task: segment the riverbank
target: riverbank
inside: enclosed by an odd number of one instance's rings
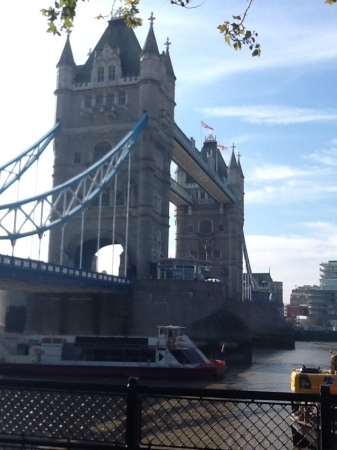
[[[323,330],[308,330],[298,329],[300,330],[295,330],[294,337],[295,335],[295,341],[304,342],[337,342],[337,331]]]

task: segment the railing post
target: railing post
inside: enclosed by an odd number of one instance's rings
[[[321,435],[321,449],[328,450],[332,450],[332,414],[331,407],[330,390],[329,386],[322,385],[320,388],[321,404],[321,417],[320,421]]]
[[[139,448],[140,444],[141,413],[141,408],[140,397],[137,391],[138,378],[130,378],[128,382],[127,389],[127,406],[126,429],[126,441],[127,447],[135,449]]]

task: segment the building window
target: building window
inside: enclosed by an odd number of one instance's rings
[[[91,95],[87,95],[86,97],[85,95],[85,101],[84,99],[85,105],[86,108],[90,108],[92,105],[92,97]]]
[[[122,105],[126,104],[126,95],[125,91],[120,91],[118,94],[118,105]]]
[[[219,226],[219,231],[222,232],[224,231],[224,224],[220,223]]]
[[[112,81],[116,79],[116,67],[114,66],[110,66],[108,69],[108,78],[111,82]]]
[[[104,67],[98,67],[97,72],[97,82],[103,82],[104,80]]]
[[[81,153],[79,152],[75,152],[74,155],[74,164],[81,164]]]
[[[162,202],[160,197],[156,195],[154,195],[153,200],[153,206],[155,211],[160,213],[161,211],[161,206]]]
[[[103,104],[103,96],[104,95],[100,94],[96,96],[96,106],[102,106]]]
[[[187,231],[188,233],[192,233],[193,231],[193,225],[191,224],[190,223],[187,227]]]
[[[114,103],[114,94],[112,93],[108,93],[110,94],[107,94],[106,102],[107,106],[112,106]]]
[[[214,258],[217,259],[221,258],[221,251],[218,249],[214,249]]]
[[[202,233],[212,233],[212,222],[209,220],[205,220],[207,219],[203,220],[202,220],[199,225],[199,231]]]
[[[106,141],[102,141],[95,145],[93,157],[94,157],[94,162],[100,160],[107,152],[111,150],[112,147],[110,143]]]

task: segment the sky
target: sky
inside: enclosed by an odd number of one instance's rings
[[[208,131],[201,127],[201,121],[212,127],[218,142],[229,149],[223,153],[224,161],[229,162],[233,142],[245,176],[245,220],[244,231],[252,272],[270,272],[273,280],[283,282],[285,304],[289,302],[291,292],[296,286],[319,284],[319,263],[337,259],[337,48],[337,5],[327,6],[324,0],[254,0],[246,20],[247,27],[257,31],[263,54],[253,59],[247,47],[237,52],[226,44],[217,27],[222,21],[243,13],[248,4],[246,0],[192,0],[190,9],[171,5],[169,0],[141,0],[139,9],[145,24],[135,31],[142,47],[149,28],[149,18],[152,10],[155,18],[154,30],[160,52],[166,49],[164,42],[169,38],[171,58],[176,77],[176,98],[175,121],[187,136],[195,138],[199,150]],[[54,36],[46,33],[47,24],[39,9],[51,6],[53,0],[13,0],[3,4],[0,37],[2,45],[2,69],[0,73],[2,117],[0,139],[0,165],[19,154],[35,142],[55,124],[55,108],[56,67],[67,36]],[[107,21],[94,19],[100,14],[109,15],[112,4],[111,0],[92,0],[80,3],[70,39],[76,64],[83,64],[105,29]],[[44,192],[52,183],[52,145],[42,162],[43,173],[33,185],[37,192]],[[0,253],[10,253],[4,241],[0,241]],[[170,245],[170,253],[173,257],[174,235]]]

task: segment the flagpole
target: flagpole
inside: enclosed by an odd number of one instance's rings
[[[202,148],[202,125],[200,122],[200,152]]]

